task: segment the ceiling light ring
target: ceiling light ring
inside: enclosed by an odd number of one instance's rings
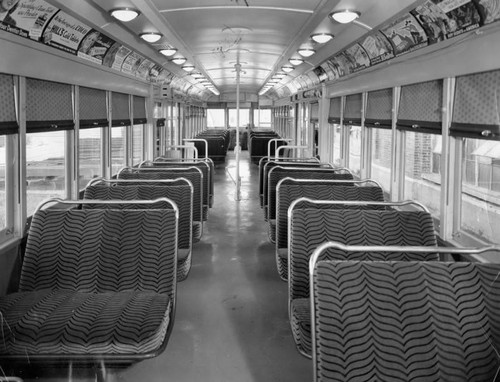
[[[329,15],[330,18],[337,22],[342,24],[346,24],[352,22],[360,17],[361,13],[360,12],[347,9],[342,9],[344,10],[339,10],[331,12]]]
[[[150,43],[154,43],[160,40],[163,36],[161,33],[155,32],[146,32],[139,34],[139,37],[146,41]]]
[[[289,73],[293,71],[295,68],[291,66],[286,65],[281,67],[282,71],[286,72],[284,73]]]
[[[121,7],[117,8],[113,8],[108,12],[112,15],[111,16],[120,21],[124,22],[128,22],[133,20],[139,16],[141,14],[140,11],[134,8],[130,7]]]
[[[173,56],[176,52],[177,54],[177,49],[172,47],[170,48],[159,49],[159,53],[163,54],[163,55],[168,57]]]
[[[316,53],[316,51],[314,49],[310,48],[302,48],[297,51],[298,55],[299,54],[303,57],[310,57]]]
[[[304,60],[299,58],[290,58],[289,60],[290,64],[294,65],[292,66],[297,66],[302,64],[303,62],[304,64]]]
[[[172,62],[178,65],[182,65],[187,62],[187,59],[183,57],[176,57],[170,60],[172,61]]]
[[[316,42],[320,44],[323,44],[328,42],[334,38],[334,35],[331,33],[325,32],[321,32],[323,33],[315,33],[310,36],[311,39]]]

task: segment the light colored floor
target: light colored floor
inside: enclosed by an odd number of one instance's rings
[[[240,202],[235,200],[235,183],[236,173],[234,153],[229,152],[226,164],[217,166],[215,180],[215,203],[209,214],[202,240],[194,245],[192,269],[187,280],[178,284],[176,316],[172,334],[165,352],[153,359],[140,362],[128,368],[107,373],[107,381],[218,382],[291,382],[312,380],[312,363],[296,351],[288,321],[287,304],[287,284],[280,280],[276,270],[274,247],[268,240],[266,223],[259,205],[258,184],[258,167],[249,161],[248,152],[243,151],[239,174],[242,178]],[[44,370],[35,380],[67,380],[82,381],[95,380],[92,370]]]

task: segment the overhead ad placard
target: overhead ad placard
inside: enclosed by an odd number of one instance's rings
[[[105,56],[109,49],[114,45],[115,41],[107,36],[93,29],[83,38],[78,48],[78,56],[99,64],[102,64]]]
[[[61,11],[59,11],[51,20],[48,24],[43,33],[43,43],[72,54],[76,55],[80,44],[86,35],[90,32],[91,28],[69,15]]]
[[[38,41],[42,35],[42,32],[48,22],[59,9],[47,3],[43,0],[21,0],[19,1],[12,1],[8,2],[2,1],[0,7],[0,29],[20,36]]]

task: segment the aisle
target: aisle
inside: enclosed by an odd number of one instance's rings
[[[265,221],[259,205],[258,188],[258,170],[256,165],[250,164],[247,151],[243,151],[240,172],[242,183],[241,202],[235,202],[235,162],[233,152],[229,154],[226,165],[217,165],[215,183],[215,202],[208,219],[202,241],[194,246],[193,265],[187,280],[179,284],[176,318],[172,335],[165,352],[157,358],[142,362],[115,375],[119,381],[226,382],[308,381],[312,379],[311,362],[300,355],[295,348],[288,322],[287,301],[287,284],[278,278],[274,257],[274,247],[268,240]]]

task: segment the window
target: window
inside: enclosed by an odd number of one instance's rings
[[[143,155],[144,139],[143,135],[144,131],[144,125],[132,125],[132,141],[133,161],[133,165],[138,165],[143,159]]]
[[[254,123],[256,128],[260,128],[267,129],[271,128],[271,109],[254,109]]]
[[[27,158],[27,215],[32,215],[37,205],[42,201],[48,198],[56,197],[65,198],[65,148],[66,140],[64,131],[53,131],[27,134],[26,154]]]
[[[330,98],[329,117],[328,119],[330,131],[330,138],[331,142],[330,147],[334,149],[331,151],[331,162],[336,166],[341,166],[342,162],[342,146],[341,142],[342,138],[341,129],[341,97]]]
[[[391,171],[392,145],[392,131],[387,129],[381,129],[373,128],[371,131],[371,149],[372,157],[369,162],[371,166],[371,178],[379,182],[386,193],[390,193]]]
[[[126,154],[126,127],[113,127],[111,130],[111,162],[112,176],[118,173],[120,169],[126,166]]]
[[[102,128],[95,128],[91,129],[80,130],[79,135],[79,188],[81,189],[85,188],[88,182],[93,178],[101,176],[102,162],[101,148],[102,146]]]
[[[225,109],[207,109],[207,127],[210,128],[224,128],[225,126]]]
[[[490,242],[500,244],[500,142],[467,138],[463,138],[463,153],[462,164],[463,168],[461,202],[461,229]]]
[[[440,203],[441,183],[440,168],[439,164],[441,149],[441,136],[435,134],[421,133],[415,133],[407,131],[405,137],[405,170],[404,199],[409,199],[418,201],[425,205],[434,216],[438,217],[440,212]]]
[[[360,176],[361,164],[361,126],[350,126],[348,130],[349,132],[349,166],[348,166],[351,171],[353,175]]]
[[[0,202],[0,231],[6,227],[7,206],[6,193],[6,137],[0,134],[0,193],[1,197]]]
[[[250,112],[249,114],[250,109],[240,109],[239,112],[239,124],[240,128],[244,128],[249,126],[249,120]],[[229,126],[233,128],[235,128],[237,124],[237,109],[229,109]]]

